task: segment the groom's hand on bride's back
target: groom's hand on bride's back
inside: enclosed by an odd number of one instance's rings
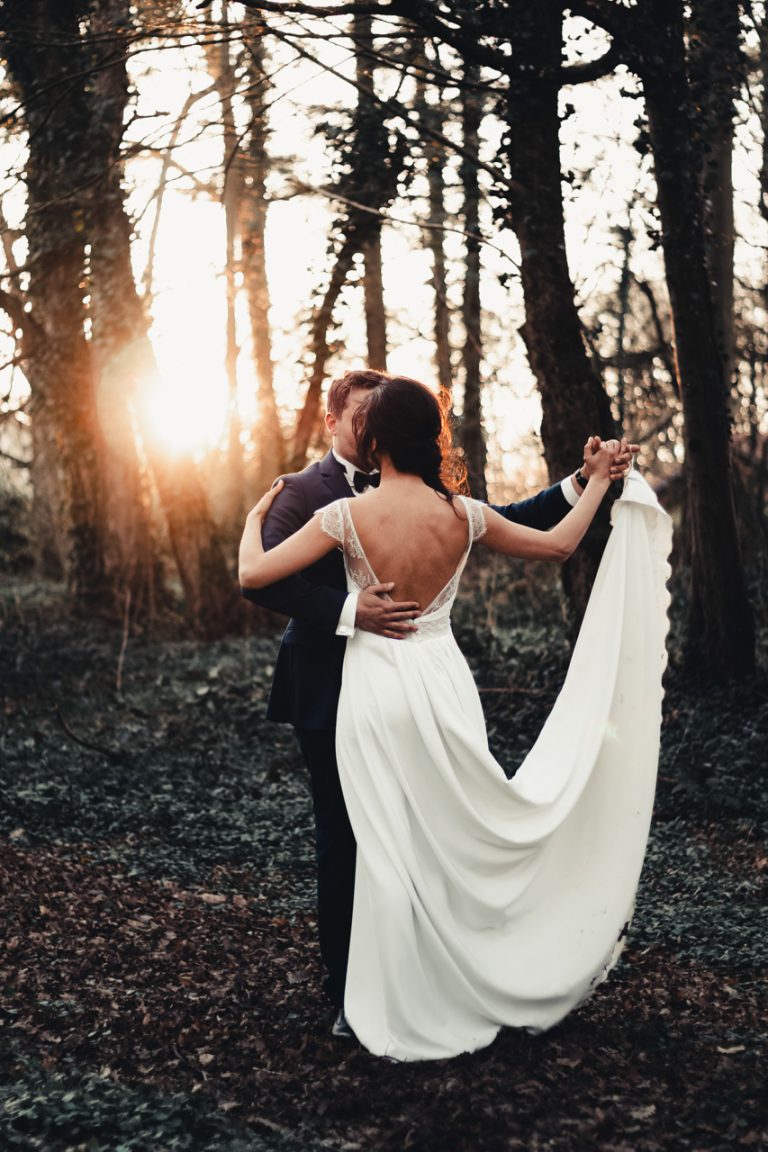
[[[416,631],[413,621],[420,613],[418,603],[409,601],[400,602],[383,598],[395,588],[393,583],[373,584],[358,594],[355,627],[370,632],[390,638],[401,639]]]

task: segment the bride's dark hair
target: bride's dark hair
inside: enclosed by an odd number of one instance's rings
[[[353,427],[361,466],[368,470],[377,467],[379,453],[388,455],[397,471],[418,475],[431,487],[451,500],[454,494],[466,486],[466,470],[451,446],[451,432],[445,407],[427,386],[411,378],[395,376],[386,379],[370,390],[360,403],[353,418]]]

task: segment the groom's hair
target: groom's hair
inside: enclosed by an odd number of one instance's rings
[[[336,419],[340,418],[346,406],[351,390],[355,388],[373,389],[393,378],[388,373],[370,369],[349,371],[331,382],[327,398],[327,409]]]

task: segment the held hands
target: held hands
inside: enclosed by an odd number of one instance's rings
[[[624,437],[621,441],[615,439],[604,441],[598,436],[590,436],[584,447],[584,463],[581,471],[589,478],[593,476],[610,481],[623,480],[631,464],[632,456],[639,451],[639,444],[629,444]]]

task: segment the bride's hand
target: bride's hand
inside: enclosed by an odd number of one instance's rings
[[[584,447],[584,459],[585,471],[588,477],[608,481],[612,479],[617,457],[621,451],[620,441],[613,439],[602,442],[599,437],[590,437]]]
[[[284,480],[278,479],[269,491],[263,495],[256,505],[251,510],[248,515],[248,519],[256,519],[263,520],[266,516],[275,498],[284,486]]]
[[[620,442],[615,440],[603,442],[606,444],[619,445],[611,465],[609,479],[613,481],[623,481],[632,465],[633,458],[639,451],[639,445],[635,443],[630,443],[623,437]],[[590,461],[592,453],[590,449],[596,452],[601,446],[601,439],[598,435],[589,438],[584,448],[584,463],[582,467],[583,473],[588,477],[593,474],[593,468]]]

